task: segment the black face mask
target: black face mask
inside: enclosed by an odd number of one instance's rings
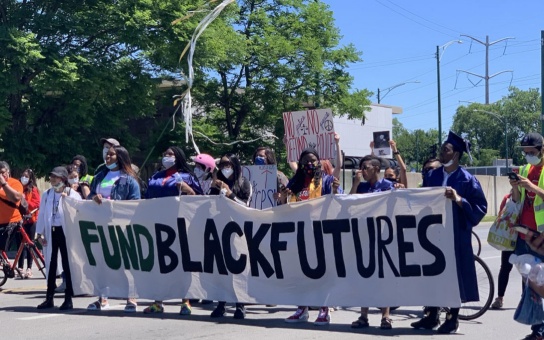
[[[304,171],[309,175],[315,174],[314,173],[316,169],[316,165],[313,163],[306,163],[304,166]]]
[[[393,183],[398,183],[398,177],[397,179],[389,178],[384,177],[384,179]]]

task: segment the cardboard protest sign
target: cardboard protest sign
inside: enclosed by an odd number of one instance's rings
[[[289,112],[284,112],[283,114],[285,133],[287,140],[286,146],[288,155],[288,162],[297,161],[302,151],[309,147],[316,149],[319,155],[320,159],[334,159],[336,154],[336,145],[334,139],[335,132],[332,111],[331,109],[320,109],[318,110],[313,110]]]
[[[277,201],[272,197],[277,190],[277,165],[253,165],[251,166],[242,166],[242,172],[243,176],[248,179],[251,185],[252,189],[249,206],[256,209],[263,209],[275,206],[277,205]]]

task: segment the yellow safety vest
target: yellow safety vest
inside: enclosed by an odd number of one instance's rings
[[[533,205],[537,227],[537,231],[544,232],[544,202],[542,198],[538,195],[536,195]],[[528,164],[524,166],[520,166],[519,171],[520,175],[526,178],[528,177],[530,165]],[[544,188],[544,169],[540,175],[538,185],[540,188]],[[525,193],[525,188],[521,187],[520,186],[521,202],[523,204],[526,196]]]

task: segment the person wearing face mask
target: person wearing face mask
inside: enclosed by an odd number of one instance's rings
[[[22,174],[20,180],[23,187],[23,194],[28,204],[28,214],[25,215],[23,221],[23,228],[31,240],[34,240],[36,228],[36,224],[40,202],[40,194],[38,189],[36,186],[36,179],[32,169],[25,169]],[[27,261],[27,268],[23,278],[30,278],[33,276],[32,269],[33,260],[29,251],[25,248],[23,248],[23,252],[19,258],[18,266],[19,272],[23,273],[23,268],[25,257]],[[22,241],[20,233],[16,233],[17,249]]]
[[[123,146],[112,146],[108,151],[106,155],[106,169],[95,175],[91,184],[90,193],[86,199],[91,200],[100,205],[105,200],[138,200],[141,198],[140,193],[140,188],[138,183],[137,176],[131,166],[131,160],[128,152]],[[98,300],[86,307],[88,311],[100,311],[109,308],[108,296],[101,296]],[[123,310],[128,313],[136,312],[137,307],[137,303],[136,299],[129,297]]]
[[[210,191],[210,195],[222,195],[242,205],[247,205],[251,196],[251,186],[249,180],[242,176],[242,168],[238,156],[232,153],[226,153],[221,158],[218,167],[219,171],[215,177]],[[212,312],[210,316],[213,318],[223,317],[226,313],[226,302],[220,301],[216,307]],[[233,318],[238,319],[245,319],[245,304],[236,302],[235,307]]]
[[[40,208],[36,225],[36,232],[40,235],[38,239],[43,247],[43,252],[45,259],[47,288],[45,301],[38,305],[36,309],[47,309],[54,308],[54,297],[56,285],[56,277],[58,270],[58,254],[60,251],[61,257],[62,269],[64,270],[66,281],[65,300],[58,310],[68,310],[73,309],[72,298],[73,294],[73,290],[71,278],[71,273],[68,260],[68,253],[66,241],[64,233],[64,215],[62,207],[62,201],[66,196],[80,200],[80,195],[70,188],[67,182],[68,174],[66,167],[62,166],[58,166],[51,171],[49,175],[51,188],[44,192],[41,198]]]
[[[112,138],[102,138],[100,139],[100,143],[102,146],[102,157],[104,161],[104,163],[100,164],[96,169],[94,173],[95,176],[102,171],[107,169],[106,164],[106,156],[109,150],[112,146],[120,146],[120,144],[116,139]]]
[[[23,196],[23,185],[17,179],[10,177],[10,168],[8,163],[4,161],[0,161],[0,251],[5,249],[7,239],[9,235],[8,231],[13,227],[22,223],[22,216],[17,207],[18,207]]]
[[[256,165],[273,165],[277,164],[275,155],[273,150],[268,147],[258,147],[253,155],[253,163]],[[277,189],[274,195],[274,199],[279,200],[280,196],[281,189],[288,184],[288,179],[285,174],[278,169],[277,172]]]
[[[287,203],[289,196],[291,202],[308,200],[331,194],[344,193],[339,186],[339,180],[331,175],[323,173],[318,153],[314,148],[306,148],[301,154],[298,161],[296,173],[281,192],[280,199],[283,203]],[[305,322],[309,319],[308,306],[299,306],[294,314],[287,318],[285,322],[292,323]],[[314,323],[316,325],[326,325],[330,323],[330,316],[329,307],[323,305],[319,310],[318,316]]]
[[[145,196],[148,199],[184,195],[202,195],[203,192],[197,177],[188,164],[184,153],[181,148],[175,146],[171,146],[163,152],[161,162],[163,170],[157,172],[148,180],[148,187]],[[143,310],[144,314],[155,314],[164,312],[164,308],[163,301],[157,300],[148,307]],[[179,315],[190,315],[192,311],[189,299],[183,299]]]
[[[68,183],[71,189],[79,193],[82,198],[85,199],[85,198],[82,191],[82,185],[80,185],[78,168],[77,167],[73,165],[69,165],[68,167],[67,165],[68,177]]]
[[[82,195],[83,199],[86,199],[90,192],[90,185],[92,181],[93,177],[92,175],[88,174],[88,167],[87,162],[85,157],[81,155],[77,155],[73,157],[71,164],[73,166],[77,173],[79,181],[78,186],[78,192]]]
[[[527,134],[523,137],[519,146],[528,164],[520,167],[519,170],[518,180],[509,180],[512,187],[512,200],[515,202],[521,202],[522,206],[520,214],[518,218],[518,223],[525,226],[534,231],[544,232],[544,171],[542,171],[544,164],[544,160],[542,150],[543,137],[539,133],[533,132]],[[518,232],[518,239],[513,253],[517,255],[531,254],[544,260],[544,257],[531,250],[526,242],[531,241],[524,235]],[[544,336],[544,319],[542,322],[532,325],[531,332],[525,339],[542,339]]]
[[[472,244],[472,228],[477,225],[487,213],[487,201],[479,181],[459,164],[463,152],[467,152],[470,159],[470,142],[450,131],[448,137],[441,147],[439,155],[439,160],[442,166],[429,172],[423,179],[423,187],[444,187],[444,196],[451,201],[452,207],[454,239],[454,243],[460,299],[463,302],[479,301],[479,293]],[[426,315],[420,320],[410,325],[417,329],[434,329],[439,326],[438,332],[443,334],[456,333],[459,328],[458,316],[460,308],[451,308],[444,323],[440,325],[439,316],[440,307],[428,307]],[[443,294],[449,294],[445,290]]]
[[[215,159],[211,156],[207,154],[200,154],[195,156],[193,160],[195,163],[194,172],[199,182],[203,192],[206,196],[209,194],[213,180],[213,174],[216,169],[216,164]]]

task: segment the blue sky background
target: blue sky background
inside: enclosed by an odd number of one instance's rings
[[[403,107],[403,113],[397,116],[406,128],[427,130],[438,127],[437,102],[437,75],[435,54],[437,46],[441,46],[452,40],[462,40],[463,44],[451,44],[441,57],[442,130],[447,132],[451,125],[457,106],[470,104],[465,101],[485,103],[485,80],[456,71],[463,70],[485,76],[485,46],[460,35],[466,34],[485,42],[488,34],[490,43],[507,37],[515,38],[495,44],[489,48],[489,75],[508,70],[513,70],[490,79],[490,104],[508,95],[508,87],[512,85],[524,90],[541,87],[541,32],[544,28],[544,1],[534,0],[519,2],[495,0],[467,0],[445,1],[415,0],[410,1],[370,0],[321,0],[329,5],[343,37],[342,44],[353,43],[362,54],[363,62],[351,65],[350,72],[354,79],[354,87],[360,89],[365,88],[373,92],[372,102],[377,103],[377,88],[381,89],[381,103]],[[394,89],[386,95],[384,90],[401,83],[407,83]]]

